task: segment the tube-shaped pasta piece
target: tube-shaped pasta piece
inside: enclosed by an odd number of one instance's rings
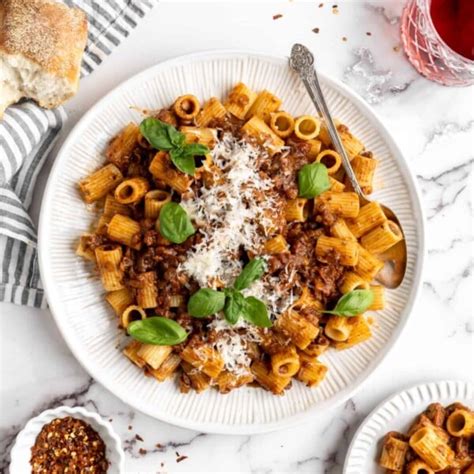
[[[379,461],[380,466],[396,471],[402,471],[405,464],[406,455],[409,448],[409,444],[390,433],[384,439],[383,445]]]
[[[345,218],[355,218],[359,213],[359,198],[357,194],[353,192],[339,192],[325,191],[316,198],[316,203],[323,203],[326,208],[331,212]]]
[[[334,192],[342,193],[344,191],[345,187],[344,183],[341,182],[330,176],[330,178],[329,176],[330,186],[329,191]]]
[[[216,97],[212,97],[204,106],[201,111],[195,119],[196,125],[200,127],[207,127],[211,121],[216,120],[221,120],[226,116],[227,112],[223,105]]]
[[[136,365],[141,368],[143,368],[146,364],[146,362],[138,356],[138,352],[142,344],[138,341],[134,340],[127,345],[123,351],[123,354]]]
[[[300,349],[305,349],[317,336],[319,332],[319,328],[313,324],[306,318],[295,311],[289,310],[282,314],[277,320],[275,324],[275,328],[282,332],[291,339],[292,342]]]
[[[139,250],[141,246],[140,236],[141,232],[140,224],[131,218],[118,214],[113,216],[108,226],[107,233],[108,237],[112,240],[123,244],[133,248]]]
[[[111,245],[107,244],[96,248],[95,252],[97,264],[100,273],[103,286],[106,291],[111,291],[118,290],[124,287],[122,280],[123,280],[123,272],[120,268],[120,263],[122,259],[122,248],[118,245]]]
[[[125,330],[131,322],[134,321],[146,319],[146,314],[143,308],[137,305],[132,304],[125,309],[121,315],[120,320],[120,324]]]
[[[410,447],[435,471],[439,471],[448,467],[454,458],[454,453],[446,442],[433,430],[427,427],[424,427],[415,432],[410,438],[409,443]]]
[[[175,373],[181,362],[181,359],[178,354],[171,353],[163,362],[157,369],[148,368],[147,372],[156,379],[161,382],[169,378]]]
[[[134,300],[133,296],[131,292],[128,288],[123,288],[118,290],[112,291],[107,293],[105,297],[106,301],[110,304],[117,316],[121,317],[126,308],[133,304]]]
[[[104,197],[118,185],[122,181],[123,176],[120,170],[113,164],[108,164],[80,181],[78,185],[84,199],[88,203],[92,203]]]
[[[335,151],[330,149],[326,149],[319,153],[316,159],[316,162],[324,164],[326,167],[329,175],[334,175],[340,169],[342,162],[340,155]]]
[[[288,251],[288,245],[285,238],[281,235],[278,235],[266,241],[264,245],[264,251],[269,254],[276,254],[286,252]]]
[[[322,303],[314,297],[308,287],[304,286],[300,295],[296,301],[291,305],[291,310],[298,312],[304,309],[308,308],[312,308],[321,311],[323,308]]]
[[[378,160],[359,155],[356,155],[351,162],[351,165],[356,176],[358,182],[362,189],[365,194],[370,194],[373,189],[373,178],[378,164]]]
[[[360,237],[377,226],[383,224],[387,219],[379,203],[375,202],[371,202],[361,207],[359,213],[355,219],[348,221],[348,226],[355,237],[359,238]]]
[[[274,374],[270,368],[266,365],[264,361],[258,360],[251,365],[251,371],[255,378],[256,382],[264,388],[270,391],[274,394],[279,394],[283,393],[284,389],[289,385],[291,381],[291,377],[279,376]]]
[[[282,138],[286,138],[290,136],[294,131],[295,121],[292,115],[288,113],[283,111],[275,112],[270,114],[270,127],[275,134]]]
[[[124,157],[129,156],[137,145],[140,134],[139,127],[134,123],[130,123],[120,131],[110,142],[105,152],[105,155],[108,161],[120,167],[122,165]]]
[[[137,278],[139,285],[136,292],[137,300],[138,305],[144,308],[154,308],[158,306],[158,300],[157,279],[156,272],[152,271],[139,274]]]
[[[307,154],[310,158],[314,160],[319,154],[321,150],[322,144],[323,143],[319,140],[315,139],[308,139],[310,140],[306,140],[306,143],[310,145],[310,148]]]
[[[194,366],[185,361],[182,361],[181,364],[183,371],[189,379],[192,387],[198,394],[209,388],[211,379],[208,375]]]
[[[357,244],[359,252],[359,257],[356,265],[354,271],[367,281],[369,282],[373,280],[377,274],[384,266],[384,262],[379,259],[366,250],[365,248],[358,244]]]
[[[86,233],[88,234],[83,234],[79,239],[78,246],[77,244],[76,251],[76,255],[77,255],[87,260],[94,261],[96,260],[94,249],[93,251],[88,244],[89,241],[93,234]]]
[[[122,204],[132,204],[136,203],[142,199],[147,192],[149,188],[149,184],[146,178],[140,177],[137,177],[123,180],[116,188],[114,192],[114,196],[117,201]]]
[[[159,213],[162,207],[167,203],[171,201],[171,193],[163,190],[155,190],[147,192],[145,196],[144,202],[145,218],[156,219],[159,215]]]
[[[447,430],[452,436],[459,437],[464,437],[468,438],[474,435],[474,412],[463,409],[457,409],[451,413],[447,420],[446,426]]]
[[[278,152],[284,146],[285,142],[277,135],[271,129],[259,116],[253,116],[242,126],[241,131],[252,137],[254,137],[259,143],[267,148],[269,152],[274,153]]]
[[[319,140],[321,140],[325,147],[328,147],[332,145],[332,141],[327,127],[325,123],[323,122],[322,121],[320,129]],[[342,130],[346,128],[338,119],[334,119],[333,121],[339,134],[340,134]]]
[[[436,425],[423,413],[422,413],[410,427],[407,433],[408,436],[410,437],[417,431],[422,428],[426,427],[435,431],[442,440],[448,443],[450,438],[449,433],[442,428]]]
[[[318,136],[320,129],[321,125],[321,121],[315,117],[308,115],[304,115],[296,118],[294,126],[294,132],[296,136],[302,140],[307,140],[314,139]]]
[[[316,255],[322,262],[326,259],[328,254],[335,253],[339,255],[341,264],[347,266],[354,266],[358,264],[359,253],[358,244],[351,240],[347,240],[322,235],[318,239],[316,246]]]
[[[160,151],[154,157],[149,166],[149,170],[152,175],[166,184],[178,192],[183,193],[189,189],[192,179],[187,175],[176,170],[173,166],[166,152]]]
[[[201,345],[193,345],[188,344],[181,353],[181,358],[210,377],[215,379],[223,369],[224,365],[224,362],[220,354],[210,346],[204,343]]]
[[[300,368],[296,376],[297,379],[304,384],[309,387],[313,387],[320,384],[325,377],[328,370],[328,367],[319,361],[314,358],[303,352],[299,353],[300,364]]]
[[[338,342],[343,342],[347,340],[353,328],[353,326],[350,321],[350,318],[346,317],[333,315],[328,318],[325,328],[325,335],[331,339]]]
[[[213,128],[201,127],[203,128],[198,127],[188,126],[181,126],[180,130],[185,136],[187,143],[199,143],[205,145],[209,148],[212,149],[215,145],[217,141],[217,130]]]
[[[421,459],[417,459],[410,462],[406,465],[406,473],[409,474],[435,474],[435,471],[426,463]]]
[[[169,299],[169,304],[170,308],[177,308],[183,305],[184,303],[184,297],[181,295],[170,295]]]
[[[330,232],[332,236],[342,239],[354,241],[356,242],[357,240],[350,230],[345,220],[339,217],[330,228]]]
[[[243,83],[241,82],[236,84],[230,92],[226,101],[224,105],[228,112],[239,119],[244,120],[248,111],[253,104],[257,97],[257,93],[253,91]]]
[[[348,318],[350,323],[352,327],[349,337],[346,341],[342,342],[336,342],[334,345],[337,350],[344,350],[352,347],[369,339],[372,335],[369,324],[363,315]]]
[[[172,347],[163,345],[142,344],[138,351],[137,350],[137,355],[142,359],[153,369],[158,369],[161,365],[172,352]]]
[[[300,367],[300,363],[298,355],[294,346],[288,346],[281,351],[274,353],[271,357],[271,365],[273,373],[278,376],[282,376],[291,377],[297,373]]]
[[[225,394],[236,388],[247,385],[252,382],[255,378],[253,374],[250,371],[246,374],[241,374],[237,375],[224,370],[217,378],[215,382],[216,382],[218,389],[221,394]]]
[[[285,219],[289,222],[293,221],[300,222],[305,222],[309,216],[310,212],[310,201],[305,198],[297,198],[295,199],[290,199],[285,203],[284,212]]]
[[[182,121],[189,122],[193,120],[199,113],[201,108],[199,100],[195,96],[190,94],[186,94],[178,97],[173,105],[173,109],[177,117],[179,117]]]
[[[261,118],[264,122],[268,123],[270,119],[270,114],[278,110],[282,102],[279,98],[267,90],[264,90],[259,93],[257,97],[248,111],[246,115],[247,119],[254,116]]]
[[[372,311],[376,311],[384,309],[385,305],[385,289],[383,286],[379,285],[371,285],[370,288],[373,294],[373,301],[371,305],[369,306],[368,310]]]
[[[131,209],[125,204],[118,202],[115,198],[113,194],[108,194],[105,199],[103,214],[105,216],[109,216],[111,217],[116,214],[129,215],[131,214]]]
[[[343,280],[339,287],[340,291],[344,294],[358,289],[369,289],[369,283],[366,281],[359,275],[353,272],[346,272]]]
[[[337,130],[342,143],[351,161],[355,156],[360,154],[364,149],[363,143],[350,133],[348,128],[344,125],[339,122],[340,121],[335,120]],[[319,139],[323,142],[325,146],[330,146],[332,143],[328,130],[325,124],[323,123],[320,130]]]
[[[403,239],[402,231],[396,223],[390,220],[387,220],[366,234],[361,239],[361,245],[368,251],[373,254],[378,254],[382,253]]]

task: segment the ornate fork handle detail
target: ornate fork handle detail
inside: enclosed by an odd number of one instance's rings
[[[348,157],[335,126],[322,92],[314,65],[314,56],[304,45],[296,44],[292,46],[290,61],[290,67],[297,72],[306,88],[319,114],[324,120],[326,124],[333,144],[341,157],[343,166],[355,192],[364,199],[366,199],[358,182]]]

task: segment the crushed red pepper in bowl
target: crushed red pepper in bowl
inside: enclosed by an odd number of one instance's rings
[[[44,426],[38,435],[34,445],[31,449],[31,456],[30,463],[32,467],[32,473],[90,473],[101,474],[107,472],[109,463],[106,457],[106,447],[104,442],[97,432],[85,421],[68,416],[64,418],[56,418]]]

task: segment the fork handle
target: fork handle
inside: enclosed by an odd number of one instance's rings
[[[364,194],[358,182],[351,165],[350,160],[345,150],[333,121],[322,91],[314,64],[314,58],[311,52],[303,45],[299,44],[295,44],[292,48],[290,60],[290,65],[299,75],[318,113],[323,119],[326,124],[333,144],[336,150],[341,157],[342,164],[354,190],[359,196],[365,199]]]

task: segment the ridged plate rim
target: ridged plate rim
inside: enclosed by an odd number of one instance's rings
[[[371,454],[370,447],[378,444],[383,436],[390,431],[402,431],[405,421],[396,423],[395,417],[407,418],[402,410],[410,410],[410,417],[412,412],[421,413],[430,403],[439,402],[445,405],[457,401],[474,406],[474,386],[472,382],[457,380],[443,380],[414,385],[391,395],[382,402],[366,417],[357,430],[352,439],[348,449],[343,469],[343,474],[381,474],[385,471],[377,465],[375,458],[372,462],[373,470],[369,472],[365,470],[370,462],[368,458]]]
[[[65,154],[70,146],[78,139],[97,113],[117,96],[120,91],[174,67],[182,66],[195,61],[235,59],[254,59],[282,66],[287,64],[287,59],[249,51],[221,50],[190,54],[165,61],[141,72],[117,86],[90,109],[74,127],[62,146],[49,176],[42,202],[39,229],[39,265],[51,311],[61,334],[75,357],[91,376],[125,403],[150,416],[175,425],[203,432],[226,434],[249,434],[267,432],[295,425],[307,420],[309,416],[340,405],[353,395],[369,377],[387,355],[401,335],[415,304],[422,279],[422,270],[425,253],[424,236],[424,218],[417,183],[406,163],[400,150],[393,139],[371,107],[345,85],[338,81],[320,73],[321,82],[334,90],[355,106],[369,123],[381,136],[402,174],[411,197],[411,203],[417,223],[416,229],[417,237],[416,242],[417,256],[413,274],[412,289],[406,302],[402,316],[388,341],[353,382],[330,398],[313,404],[310,408],[271,422],[228,424],[217,422],[196,422],[156,408],[150,409],[147,405],[125,390],[120,391],[95,365],[86,362],[75,342],[73,334],[68,334],[67,319],[62,317],[60,296],[54,287],[54,280],[48,261],[48,233],[52,230],[47,227],[53,207],[53,194],[54,186],[60,175],[62,162],[67,160]]]

